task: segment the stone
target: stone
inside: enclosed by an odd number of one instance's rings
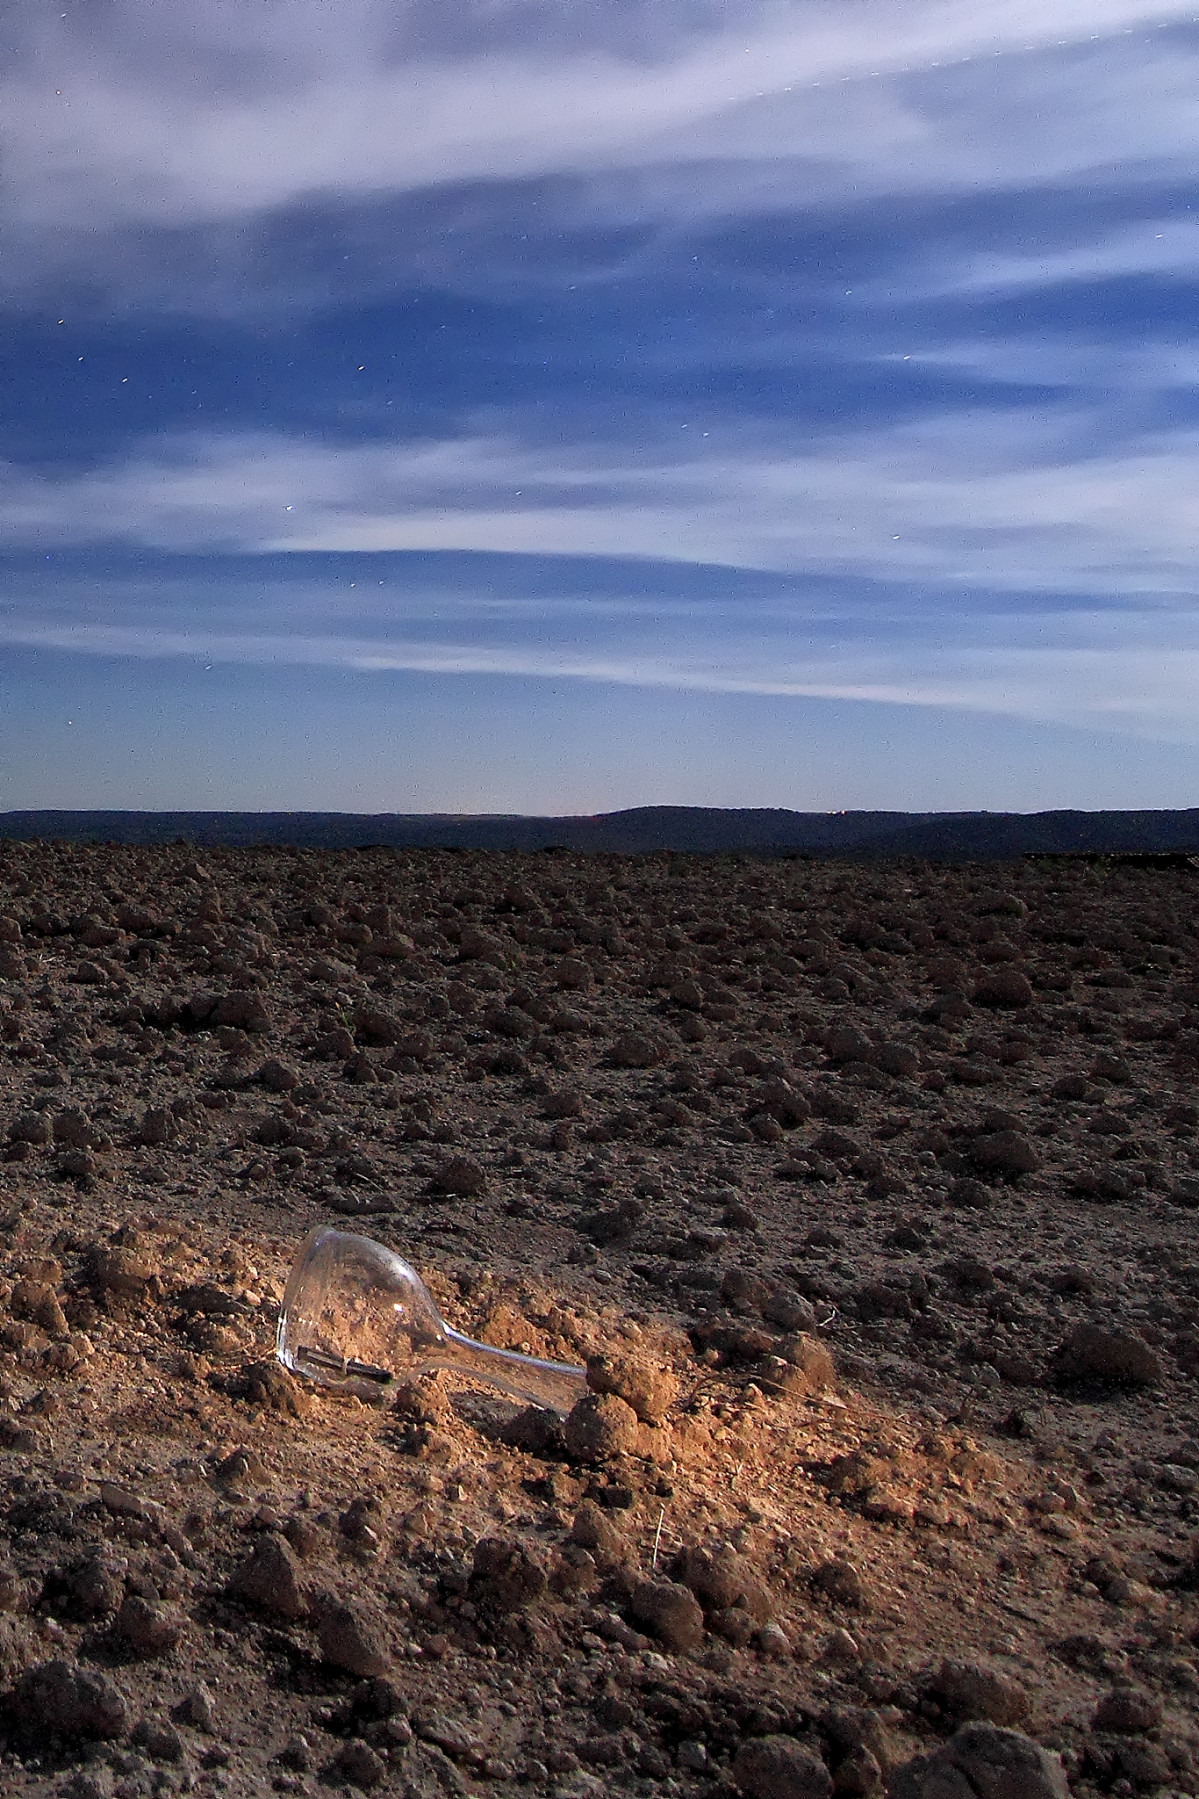
[[[759,1653],[771,1660],[785,1661],[790,1659],[793,1653],[793,1646],[787,1634],[777,1622],[770,1620],[757,1631],[754,1641]]]
[[[622,1559],[627,1547],[624,1537],[607,1512],[593,1500],[584,1500],[577,1510],[571,1526],[570,1542],[581,1548],[611,1559]]]
[[[854,1026],[838,1025],[830,1028],[824,1035],[824,1047],[829,1060],[836,1065],[853,1061],[871,1062],[875,1053],[875,1045],[865,1034]]]
[[[1019,1731],[982,1723],[965,1724],[946,1744],[930,1754],[919,1756],[897,1769],[891,1780],[888,1799],[1070,1799],[1066,1778],[1059,1756],[1041,1747]]]
[[[821,1719],[821,1727],[836,1752],[844,1756],[867,1751],[877,1769],[889,1769],[896,1760],[893,1740],[879,1712],[863,1706],[831,1706]],[[853,1787],[846,1788],[843,1783],[842,1771],[846,1763],[837,1760],[835,1783],[838,1791],[854,1791]]]
[[[861,1661],[860,1646],[854,1637],[842,1627],[838,1627],[829,1633],[822,1646],[821,1660],[834,1665],[851,1666]]]
[[[781,1330],[793,1333],[807,1333],[815,1328],[817,1320],[816,1310],[809,1300],[784,1288],[777,1288],[768,1294],[761,1308],[763,1317]]]
[[[677,1005],[689,1010],[701,1010],[706,1000],[703,989],[696,980],[684,979],[674,983],[669,989],[670,997]]]
[[[594,984],[594,972],[584,960],[574,957],[566,957],[556,963],[550,971],[550,977],[556,986],[564,991],[583,990]]]
[[[1139,1790],[1150,1789],[1156,1791],[1172,1782],[1172,1765],[1162,1745],[1150,1741],[1122,1739],[1114,1747],[1114,1760],[1116,1768],[1125,1779],[1114,1790],[1121,1791],[1126,1781]]]
[[[481,1761],[484,1755],[484,1737],[461,1719],[444,1712],[420,1713],[412,1719],[414,1734],[422,1741],[434,1745],[452,1759],[469,1763]]]
[[[217,999],[207,1021],[213,1027],[226,1026],[235,1027],[251,1034],[264,1034],[271,1029],[271,1018],[263,1000],[257,993],[246,990],[235,990]]]
[[[557,1555],[549,1576],[549,1584],[554,1592],[563,1598],[571,1598],[590,1592],[599,1583],[600,1573],[596,1558],[587,1550],[568,1540]]]
[[[155,1659],[170,1654],[177,1645],[181,1632],[180,1622],[158,1605],[138,1594],[130,1594],[123,1601],[117,1614],[114,1627],[116,1634],[135,1656],[142,1659]]]
[[[475,1547],[470,1586],[476,1600],[499,1612],[510,1612],[526,1608],[540,1598],[547,1586],[547,1574],[542,1562],[518,1541],[498,1538],[482,1538]]]
[[[303,1588],[299,1563],[289,1543],[280,1533],[270,1531],[263,1533],[252,1551],[235,1570],[228,1586],[231,1595],[285,1620],[292,1621],[308,1615],[309,1604]]]
[[[755,1633],[753,1621],[747,1612],[740,1608],[732,1607],[709,1614],[708,1621],[712,1630],[735,1649],[744,1649],[750,1644]]]
[[[310,1741],[298,1732],[286,1740],[273,1759],[283,1767],[297,1773],[307,1773],[312,1767],[312,1751]]]
[[[238,1447],[223,1458],[215,1470],[215,1480],[231,1493],[248,1491],[265,1479],[265,1470],[257,1453],[250,1447]]]
[[[994,1203],[994,1195],[991,1189],[975,1178],[963,1176],[953,1182],[946,1196],[949,1204],[960,1209],[973,1210],[988,1210]]]
[[[375,937],[369,945],[368,957],[397,962],[405,961],[415,954],[415,946],[412,939],[403,933],[391,932]]]
[[[275,1412],[297,1419],[305,1418],[311,1412],[312,1400],[310,1394],[274,1357],[249,1365],[243,1372],[238,1383],[246,1398]]]
[[[780,1734],[751,1739],[742,1743],[733,1762],[732,1775],[738,1789],[748,1799],[831,1799],[833,1784],[827,1768],[816,1752],[793,1737]]]
[[[969,1153],[972,1160],[980,1167],[1011,1175],[1020,1175],[1036,1172],[1040,1166],[1040,1159],[1031,1141],[1021,1133],[1013,1129],[1003,1129],[982,1134],[971,1142]]]
[[[761,1624],[771,1619],[775,1608],[772,1595],[745,1558],[728,1546],[711,1549],[700,1546],[688,1546],[679,1552],[671,1569],[674,1577],[696,1595],[705,1610],[720,1611],[734,1607],[743,1609],[753,1621]]]
[[[672,1581],[648,1579],[637,1583],[630,1600],[630,1610],[634,1618],[674,1652],[687,1653],[700,1648],[704,1635],[704,1620],[701,1608],[693,1593],[683,1584]]]
[[[536,1405],[528,1405],[504,1423],[499,1433],[502,1441],[508,1446],[543,1459],[559,1454],[564,1448],[562,1423],[556,1414]]]
[[[145,1108],[137,1131],[137,1140],[143,1147],[163,1147],[175,1140],[179,1123],[168,1107],[152,1107]]]
[[[86,1112],[78,1108],[68,1108],[58,1113],[53,1120],[53,1139],[56,1144],[72,1148],[91,1149],[105,1146],[107,1140],[103,1132],[91,1122]]]
[[[215,1727],[216,1718],[213,1694],[204,1683],[199,1683],[183,1694],[176,1709],[176,1714],[181,1721],[206,1734],[211,1734]]]
[[[765,1082],[751,1097],[751,1110],[767,1115],[783,1130],[796,1130],[800,1124],[807,1124],[812,1114],[812,1107],[798,1089],[783,1079],[777,1078]]]
[[[376,1751],[362,1738],[352,1738],[338,1750],[330,1766],[330,1772],[334,1778],[367,1791],[377,1785],[386,1775],[387,1765]]]
[[[846,1795],[846,1799],[881,1799],[884,1792],[884,1777],[882,1765],[873,1751],[863,1745],[849,1751],[837,1764],[835,1779],[835,1789],[838,1795]]]
[[[318,1644],[322,1660],[331,1666],[362,1679],[370,1679],[385,1674],[389,1665],[389,1659],[378,1629],[355,1608],[342,1601],[330,1600],[321,1609],[318,1626]]]
[[[892,1042],[885,1042],[877,1047],[874,1057],[875,1065],[885,1073],[900,1079],[915,1079],[920,1072],[921,1064],[919,1054],[908,1045]]]
[[[1005,915],[1020,918],[1027,916],[1029,910],[1028,903],[1018,895],[1006,890],[994,890],[979,895],[976,904],[976,910],[979,916]]]
[[[780,1359],[785,1365],[776,1378],[771,1376],[769,1383],[792,1395],[822,1391],[835,1385],[836,1369],[832,1353],[824,1343],[803,1332],[782,1341],[780,1348]]]
[[[121,1692],[105,1675],[80,1669],[60,1658],[29,1667],[16,1683],[10,1699],[11,1709],[18,1721],[41,1733],[53,1733],[61,1736],[111,1740],[125,1735],[129,1728],[129,1709]]]
[[[643,1219],[645,1208],[639,1200],[627,1196],[615,1206],[585,1215],[579,1222],[579,1229],[598,1246],[627,1242]]]
[[[1162,1379],[1162,1365],[1154,1349],[1138,1336],[1130,1332],[1106,1329],[1093,1323],[1078,1324],[1054,1353],[1051,1366],[1055,1377],[1061,1383],[1091,1380],[1117,1386],[1142,1387],[1156,1385]]]
[[[1092,1079],[1119,1084],[1129,1083],[1133,1077],[1132,1069],[1126,1058],[1102,1050],[1094,1059],[1088,1072]]]
[[[1162,1723],[1163,1707],[1155,1697],[1141,1689],[1126,1685],[1112,1687],[1100,1701],[1092,1720],[1093,1728],[1100,1731],[1109,1731],[1124,1735],[1138,1735],[1157,1729]]]
[[[172,1724],[165,1724],[151,1717],[143,1717],[134,1728],[132,1741],[143,1750],[150,1760],[160,1763],[179,1763],[184,1757],[184,1742],[179,1732]]]
[[[604,1351],[587,1359],[587,1378],[589,1387],[597,1393],[614,1395],[629,1405],[643,1423],[660,1424],[678,1395],[678,1381],[668,1369],[656,1365],[644,1357]]]
[[[339,1060],[344,1061],[355,1053],[355,1041],[351,1032],[343,1026],[339,1026],[334,1029],[323,1033],[316,1042],[312,1053],[323,1060]]]
[[[576,1089],[563,1088],[546,1095],[542,1103],[542,1115],[548,1120],[558,1121],[582,1117],[584,1112],[583,1098]]]
[[[1028,1710],[1028,1697],[1019,1683],[1000,1671],[980,1662],[949,1658],[943,1660],[930,1682],[930,1690],[949,1712],[960,1720],[985,1720],[998,1725],[1012,1725],[1025,1716]]]
[[[264,1062],[258,1071],[257,1079],[269,1092],[282,1093],[291,1091],[299,1085],[300,1077],[296,1069],[278,1058],[271,1058]]]
[[[51,1569],[46,1577],[42,1595],[58,1615],[80,1621],[88,1621],[113,1613],[122,1601],[127,1564],[122,1560],[99,1553],[88,1553],[67,1566]]]
[[[460,957],[464,960],[481,960],[501,968],[512,959],[508,947],[502,939],[474,926],[464,926],[461,932],[458,945]]]
[[[612,1067],[624,1069],[643,1069],[656,1066],[663,1058],[663,1047],[659,1041],[643,1033],[627,1032],[616,1038],[609,1050],[608,1059]]]
[[[1024,1008],[1032,1004],[1035,996],[1031,983],[1023,973],[1011,966],[1000,966],[988,972],[976,985],[972,995],[973,1003],[991,1008],[1014,1009]]]
[[[485,1192],[488,1185],[488,1175],[477,1162],[468,1157],[453,1157],[442,1163],[431,1178],[430,1188],[434,1193],[463,1197],[475,1197]]]
[[[761,1277],[743,1268],[734,1267],[726,1270],[721,1283],[721,1298],[732,1311],[743,1314],[759,1312],[769,1297],[770,1291],[768,1283]]]
[[[95,1177],[100,1165],[92,1151],[80,1148],[69,1148],[64,1151],[57,1163],[57,1172],[62,1176],[86,1178]]]
[[[597,1463],[634,1449],[638,1439],[638,1421],[636,1412],[625,1401],[610,1393],[588,1393],[575,1404],[565,1421],[564,1438],[567,1454],[571,1460],[586,1464]]]
[[[48,1144],[52,1139],[52,1127],[49,1118],[43,1113],[30,1111],[20,1114],[13,1122],[9,1129],[10,1140],[36,1146]]]
[[[865,1609],[867,1604],[866,1588],[859,1570],[851,1563],[841,1558],[833,1558],[818,1566],[813,1572],[811,1578],[813,1588],[836,1604],[844,1605],[854,1609]]]
[[[381,1548],[385,1532],[385,1522],[382,1504],[375,1494],[363,1493],[355,1496],[339,1517],[338,1524],[340,1532],[358,1548],[368,1553],[375,1553]]]
[[[536,1037],[538,1029],[537,1022],[521,1008],[513,1006],[490,1010],[485,1019],[488,1029],[500,1036],[516,1040]]]

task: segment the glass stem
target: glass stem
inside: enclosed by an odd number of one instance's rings
[[[565,1415],[587,1391],[586,1371],[584,1367],[547,1361],[480,1343],[446,1326],[442,1347],[424,1360],[423,1367],[466,1374],[492,1385],[513,1397]]]

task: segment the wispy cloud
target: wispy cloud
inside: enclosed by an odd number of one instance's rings
[[[628,446],[523,442],[504,435],[480,435],[423,444],[332,446],[275,436],[178,438],[84,474],[11,470],[0,494],[0,538],[12,548],[105,543],[208,552],[467,550],[667,559],[820,575],[843,574],[1048,593],[1072,592],[1192,600],[1199,549],[1199,455],[1191,430],[1142,437],[1113,452],[1083,448],[1092,434],[1085,419],[1013,412],[931,418],[887,430],[831,433],[815,448],[747,431]]]
[[[427,618],[424,634],[361,635],[254,629],[219,630],[199,616],[184,625],[171,618],[118,623],[22,615],[19,607],[0,609],[0,646],[112,658],[185,659],[253,665],[324,667],[370,675],[403,672],[444,675],[519,676],[683,691],[868,702],[983,712],[1040,722],[1054,721],[1199,745],[1199,632],[1189,632],[1190,642],[1137,646],[1144,620],[1125,618],[1110,621],[1109,638],[1125,632],[1131,640],[1089,647],[1065,643],[1034,649],[996,641],[935,642],[909,632],[905,642],[881,642],[844,620],[836,645],[806,632],[800,607],[789,630],[749,618],[706,633],[701,647],[688,653],[673,642],[648,642],[644,624],[626,618],[626,630],[608,628],[603,644],[568,646],[569,622],[561,613],[533,642],[488,642],[478,630],[456,638],[453,607],[436,637]]]
[[[815,449],[769,442],[641,446],[636,460],[602,445],[546,445],[493,435],[404,446],[331,447],[273,437],[189,439],[96,471],[54,478],[17,473],[0,508],[10,550],[68,543],[122,545],[125,564],[89,577],[10,573],[0,614],[0,644],[93,654],[447,674],[517,675],[667,688],[951,707],[1199,742],[1199,622],[1194,571],[1199,544],[1199,461],[1190,432],[1125,445],[1119,455],[1081,454],[1087,420],[1032,413],[923,421],[882,435],[844,433]],[[538,581],[498,581],[483,551],[534,558]],[[434,583],[426,571],[441,556],[455,571]],[[186,579],[168,553],[193,553]],[[580,558],[594,559],[595,577],[580,583]],[[253,575],[256,558],[272,570],[269,583]]]
[[[408,44],[389,6],[339,5],[335,27],[328,8],[287,0],[248,23],[222,4],[181,11],[120,0],[90,21],[42,19],[13,47],[0,88],[7,210],[18,220],[56,228],[243,217],[312,196],[394,193],[447,182],[690,162],[807,159],[814,187],[835,164],[887,186],[946,178],[957,154],[961,180],[993,182],[1003,169],[1109,163],[1115,150],[1141,158],[1168,157],[1195,143],[1193,59],[1178,45],[1167,57],[1153,41],[1156,28],[1190,22],[1187,9],[1165,0],[1011,0],[979,6],[960,0],[920,0],[904,8],[863,0],[849,8],[805,0],[746,9],[731,27],[726,10],[676,6],[445,10],[442,32],[430,10]],[[1116,64],[1060,67],[1061,54],[1123,35],[1132,37]],[[974,80],[972,64],[1011,58],[998,80],[989,66]]]
[[[1134,276],[1143,280],[1163,276],[1194,277],[1199,271],[1199,218],[1183,219],[1165,217],[1145,219],[1137,225],[1074,244],[1046,244],[1041,252],[976,252],[959,268],[941,270],[937,291],[964,297],[1027,291],[1041,287],[1064,286]]]

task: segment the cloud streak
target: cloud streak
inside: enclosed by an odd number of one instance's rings
[[[1153,40],[1158,29],[1188,24],[1191,14],[1168,0],[1013,0],[981,7],[958,0],[922,0],[902,9],[869,0],[848,7],[806,2],[751,9],[735,28],[719,13],[696,30],[694,8],[656,8],[652,48],[637,45],[635,27],[652,9],[614,8],[611,30],[590,33],[577,8],[543,7],[540,32],[513,30],[480,53],[471,40],[395,45],[386,8],[346,7],[334,32],[323,9],[283,0],[266,31],[247,30],[225,7],[201,7],[192,32],[158,8],[117,4],[100,39],[55,20],[17,46],[0,86],[6,171],[5,205],[14,220],[57,228],[243,218],[317,195],[377,195],[454,182],[722,160],[809,161],[812,184],[837,162],[888,187],[946,177],[948,152],[964,150],[963,101],[972,116],[974,149],[961,172],[963,180],[995,179],[997,151],[1071,169],[1082,155],[1107,163],[1116,144],[1141,157],[1172,156],[1195,144],[1193,62],[1179,50],[1167,57]],[[993,73],[921,95],[917,83],[994,58],[1014,60],[1002,73],[1008,129],[997,131]],[[1047,73],[1042,59],[1085,51],[1128,33],[1135,40],[1112,68],[1085,60]],[[1027,132],[1011,132],[1012,104],[1026,112]],[[1056,106],[1041,109],[1048,83]]]
[[[1038,722],[1058,722],[1199,746],[1194,698],[1199,686],[1199,647],[1059,647],[1033,651],[1008,644],[880,645],[864,638],[835,650],[803,647],[801,633],[722,640],[706,657],[616,642],[585,651],[547,644],[516,646],[461,640],[254,631],[223,632],[199,622],[184,630],[167,624],[57,623],[0,612],[0,646],[139,660],[187,659],[250,665],[330,668],[371,676],[407,672],[448,676],[482,675],[610,684],[683,692],[866,702],[989,713]]]
[[[614,446],[539,444],[496,434],[418,444],[335,447],[273,435],[180,438],[80,475],[10,470],[0,494],[0,538],[13,548],[106,542],[168,551],[249,552],[492,551],[557,556],[647,557],[814,575],[847,574],[1047,593],[1078,592],[1192,602],[1199,551],[1199,455],[1190,430],[1140,438],[1116,452],[1084,453],[1085,420],[1016,413],[925,420],[889,429],[830,434],[818,448],[729,432],[707,446],[679,431],[674,444],[641,444],[635,456]]]

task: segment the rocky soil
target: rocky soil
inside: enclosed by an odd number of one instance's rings
[[[376,851],[338,853],[0,845],[0,1791],[95,1799],[178,1793],[647,1795],[976,1799],[1199,1791],[1199,1418],[1199,920],[1196,873],[1051,865],[856,868],[800,861]],[[453,1323],[495,1344],[588,1364],[591,1393],[564,1422],[431,1377],[369,1407],[302,1388],[271,1357],[287,1267],[310,1225],[331,1218],[405,1250]]]

